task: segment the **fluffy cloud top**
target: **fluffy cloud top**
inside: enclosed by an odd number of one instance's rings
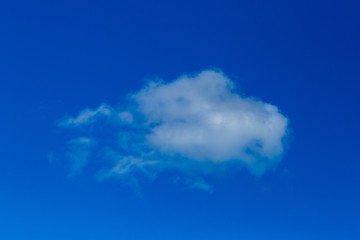
[[[171,82],[151,82],[144,88],[130,97],[131,103],[128,108],[119,110],[103,104],[94,110],[86,109],[80,112],[77,117],[63,120],[61,125],[77,127],[89,123],[95,123],[100,116],[112,121],[117,121],[123,124],[111,125],[117,137],[117,147],[112,147],[112,151],[118,151],[119,158],[110,173],[115,174],[126,174],[136,169],[146,167],[158,171],[167,167],[177,167],[180,161],[201,163],[196,166],[209,162],[215,164],[230,162],[237,162],[248,168],[252,172],[260,175],[268,168],[276,164],[281,158],[283,151],[283,140],[287,133],[288,119],[280,113],[276,106],[252,98],[244,97],[235,92],[234,83],[220,71],[207,70],[194,75],[185,75]],[[132,140],[132,144],[126,146],[126,141],[119,141],[123,138]],[[205,182],[197,182],[199,186],[206,186]],[[124,130],[124,123],[129,126]],[[126,152],[132,152],[131,156],[126,154]],[[122,151],[126,148],[131,151]],[[101,143],[101,138],[96,140]]]
[[[218,162],[231,161],[241,161],[253,171],[261,173],[267,165],[270,165],[276,161],[283,151],[282,140],[286,133],[288,120],[279,112],[277,107],[254,99],[241,97],[233,91],[233,83],[220,72],[210,71],[205,71],[195,76],[184,76],[169,84],[152,83],[146,88],[133,96],[133,98],[140,108],[136,109],[144,116],[150,129],[150,134],[146,134],[146,141],[154,148],[166,154],[177,154],[193,160]]]

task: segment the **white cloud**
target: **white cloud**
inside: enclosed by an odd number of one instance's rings
[[[110,173],[113,174],[125,174],[130,172],[133,170],[139,170],[137,169],[145,170],[145,168],[143,167],[150,165],[154,165],[158,163],[157,161],[145,161],[142,159],[135,158],[131,156],[127,156],[129,157],[125,157],[119,160],[115,166],[111,169]]]
[[[73,118],[67,118],[61,121],[60,121],[59,125],[61,126],[74,127],[95,122],[98,117],[104,116],[108,116],[112,113],[112,108],[105,104],[101,104],[98,108],[94,110],[88,109],[88,108],[83,110],[79,113],[77,117]]]
[[[120,112],[118,115],[119,119],[124,122],[127,123],[131,123],[129,124],[133,123],[133,116],[131,112],[127,111],[122,111],[124,112]]]
[[[115,174],[121,175],[130,173],[136,169],[146,168],[155,172],[168,168],[179,168],[186,172],[185,164],[194,165],[199,167],[203,164],[210,163],[214,166],[231,162],[238,163],[248,168],[252,173],[260,175],[267,169],[276,165],[281,158],[283,151],[283,140],[287,133],[288,119],[280,113],[277,107],[256,99],[242,96],[235,92],[234,83],[220,71],[207,70],[194,75],[185,75],[171,82],[150,82],[149,85],[130,97],[132,102],[127,109],[115,110],[110,106],[103,104],[94,110],[86,109],[80,112],[76,118],[69,118],[62,122],[62,126],[78,126],[89,122],[95,123],[99,116],[107,116],[109,120],[127,124],[127,129],[121,124],[116,125],[112,131],[117,136],[112,149],[124,156],[115,161],[115,166],[109,170],[109,176]],[[213,189],[203,180],[198,182],[191,187]],[[131,107],[135,103],[136,107]]]
[[[206,181],[202,178],[199,179],[190,185],[191,188],[197,189],[211,193],[213,192],[213,186],[212,186],[205,182]]]
[[[234,92],[233,83],[220,72],[212,71],[205,71],[195,76],[184,76],[169,84],[153,83],[133,96],[134,101],[139,105],[138,111],[144,115],[150,130],[146,137],[147,143],[162,153],[178,155],[197,161],[210,161],[214,162],[239,161],[255,173],[260,174],[268,167],[276,163],[283,150],[282,139],[285,135],[288,121],[278,110],[275,106],[254,99],[242,97]]]
[[[68,141],[68,143],[69,149],[67,153],[69,159],[70,159],[72,166],[72,174],[74,174],[80,171],[86,164],[91,153],[93,148],[97,145],[97,141],[91,138],[87,137],[79,137]]]
[[[87,137],[79,137],[74,139],[73,139],[69,141],[70,144],[75,145],[80,145],[91,146],[96,144],[96,141],[94,139]]]

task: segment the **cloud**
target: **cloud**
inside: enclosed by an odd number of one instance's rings
[[[86,164],[89,157],[92,151],[92,150],[97,144],[96,140],[86,137],[78,137],[67,142],[69,151],[68,149],[67,155],[71,163],[72,171],[71,175],[72,174],[74,174],[81,170]]]
[[[145,118],[149,127],[150,133],[146,135],[146,142],[155,149],[166,154],[179,155],[192,160],[201,161],[223,162],[228,161],[240,161],[252,171],[260,174],[270,165],[276,162],[283,151],[282,140],[286,133],[287,119],[281,114],[275,106],[250,98],[244,98],[233,92],[234,86],[232,82],[220,72],[210,71],[205,71],[195,76],[184,76],[169,84],[153,83],[133,96],[134,101],[139,105],[138,110]]]
[[[170,168],[175,168],[184,171],[195,166],[200,169],[204,166],[232,163],[240,164],[256,175],[260,175],[269,168],[275,166],[281,159],[284,150],[283,143],[288,127],[288,119],[280,113],[277,107],[254,98],[244,97],[236,92],[235,84],[225,75],[220,71],[206,70],[194,75],[184,75],[171,82],[151,82],[145,87],[136,93],[131,95],[128,107],[123,109],[116,109],[102,103],[96,110],[86,109],[80,112],[77,117],[63,120],[61,126],[69,126],[76,127],[90,123],[95,124],[100,117],[119,124],[111,125],[112,137],[106,139],[113,139],[111,145],[103,146],[118,154],[114,161],[114,165],[108,172],[107,176],[130,174],[141,169],[147,169],[146,172],[158,172]],[[196,182],[192,187],[213,190],[203,179]]]
[[[206,181],[202,178],[199,179],[190,185],[191,188],[197,189],[207,192],[212,193],[213,191],[213,186],[212,186],[205,182]]]
[[[133,123],[133,114],[132,116],[131,112],[125,111],[124,112],[120,112],[118,115],[119,119],[124,122],[127,123],[131,123],[129,124]]]
[[[145,161],[142,159],[137,158],[130,156],[126,156],[128,157],[120,157],[116,164],[111,170],[106,172],[102,177],[110,177],[116,175],[121,175],[129,173],[136,170],[140,170],[147,174],[148,174],[145,168],[146,166],[150,166],[158,164],[158,162],[156,161]]]
[[[71,118],[66,118],[60,121],[58,125],[65,127],[75,127],[86,124],[92,123],[96,121],[96,119],[102,116],[108,116],[112,113],[112,108],[105,104],[101,104],[98,108],[94,110],[88,109],[88,108],[83,110],[79,113],[77,117]]]

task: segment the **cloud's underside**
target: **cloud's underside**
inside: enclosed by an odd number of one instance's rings
[[[266,169],[276,165],[281,158],[283,151],[283,142],[287,132],[288,119],[279,112],[277,107],[253,98],[244,97],[234,92],[234,83],[220,71],[207,70],[194,75],[184,75],[171,82],[151,82],[137,93],[130,95],[127,107],[122,109],[102,104],[96,110],[86,109],[80,112],[76,117],[63,119],[59,125],[63,127],[72,127],[78,129],[87,138],[78,138],[75,145],[79,147],[75,150],[83,167],[91,151],[101,152],[104,157],[114,162],[113,166],[107,171],[106,176],[122,175],[130,175],[135,171],[141,171],[151,174],[170,168],[175,168],[185,171],[189,168],[200,168],[210,163],[214,167],[221,164],[231,163],[237,163],[246,167],[253,173],[259,175],[263,173]],[[206,184],[201,180],[191,186],[205,188]],[[89,129],[96,129],[101,128],[100,134],[91,135]],[[82,154],[81,149],[86,149],[86,154]],[[100,144],[105,138],[107,143]],[[77,157],[72,155],[73,161]]]

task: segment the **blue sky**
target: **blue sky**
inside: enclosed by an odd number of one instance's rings
[[[111,1],[101,2],[79,1],[1,1],[0,6],[0,98],[1,105],[0,146],[0,239],[230,239],[360,239],[359,142],[359,67],[360,61],[359,4],[354,1],[186,1]]]

